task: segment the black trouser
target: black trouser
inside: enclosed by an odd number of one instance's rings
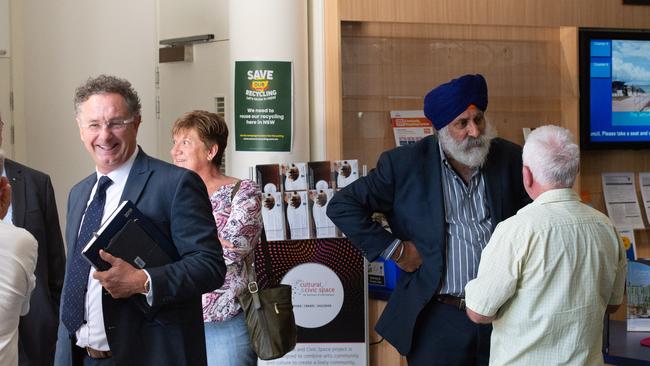
[[[492,325],[479,325],[474,323],[467,317],[466,312],[455,307],[432,300],[425,307],[419,315],[416,324],[411,352],[407,356],[408,366],[451,365],[465,366],[474,365],[488,365],[489,361],[490,337]]]
[[[111,357],[98,359],[92,358],[88,355],[85,349],[74,345],[72,348],[72,353],[73,365],[92,366],[115,366],[114,359]]]

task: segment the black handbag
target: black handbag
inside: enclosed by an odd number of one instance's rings
[[[244,310],[252,348],[261,360],[271,360],[282,357],[295,348],[297,335],[296,326],[291,303],[291,285],[280,285],[276,287],[263,289],[253,292],[247,292],[239,296],[239,300]]]
[[[252,348],[259,358],[263,360],[272,360],[283,356],[295,348],[297,340],[297,331],[292,303],[292,289],[290,285],[280,284],[276,286],[263,289],[258,288],[254,266],[246,262],[246,266],[248,274],[248,283],[247,290],[237,297],[244,311]],[[270,265],[270,257],[268,251],[268,244],[264,230],[262,229],[260,245],[262,246],[265,261],[269,276],[273,276]],[[274,280],[269,283],[276,283]]]

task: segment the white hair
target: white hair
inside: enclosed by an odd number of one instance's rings
[[[532,131],[528,137],[523,148],[523,164],[529,168],[532,173],[534,180],[543,185],[550,186],[554,188],[570,188],[574,183],[579,170],[580,158],[580,151],[578,145],[574,142],[573,135],[567,129],[553,125],[546,125],[537,128]]]

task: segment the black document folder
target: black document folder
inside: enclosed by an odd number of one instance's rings
[[[104,223],[82,251],[83,255],[96,270],[101,271],[109,269],[110,265],[102,259],[99,254],[100,249],[124,260],[136,268],[143,268],[156,267],[172,262],[170,254],[174,247],[168,238],[154,225],[149,220],[132,202],[127,200],[122,202],[118,207]]]

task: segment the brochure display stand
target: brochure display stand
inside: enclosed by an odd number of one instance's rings
[[[268,285],[270,271],[274,271],[274,278],[282,278],[281,283],[290,284],[293,288],[293,295],[292,299],[298,332],[298,343],[293,351],[279,359],[271,361],[257,361],[261,365],[368,365],[367,302],[366,263],[360,252],[345,238],[273,241],[267,242],[271,268],[266,268],[261,247],[255,249],[256,258],[255,263],[258,282],[263,288]]]

